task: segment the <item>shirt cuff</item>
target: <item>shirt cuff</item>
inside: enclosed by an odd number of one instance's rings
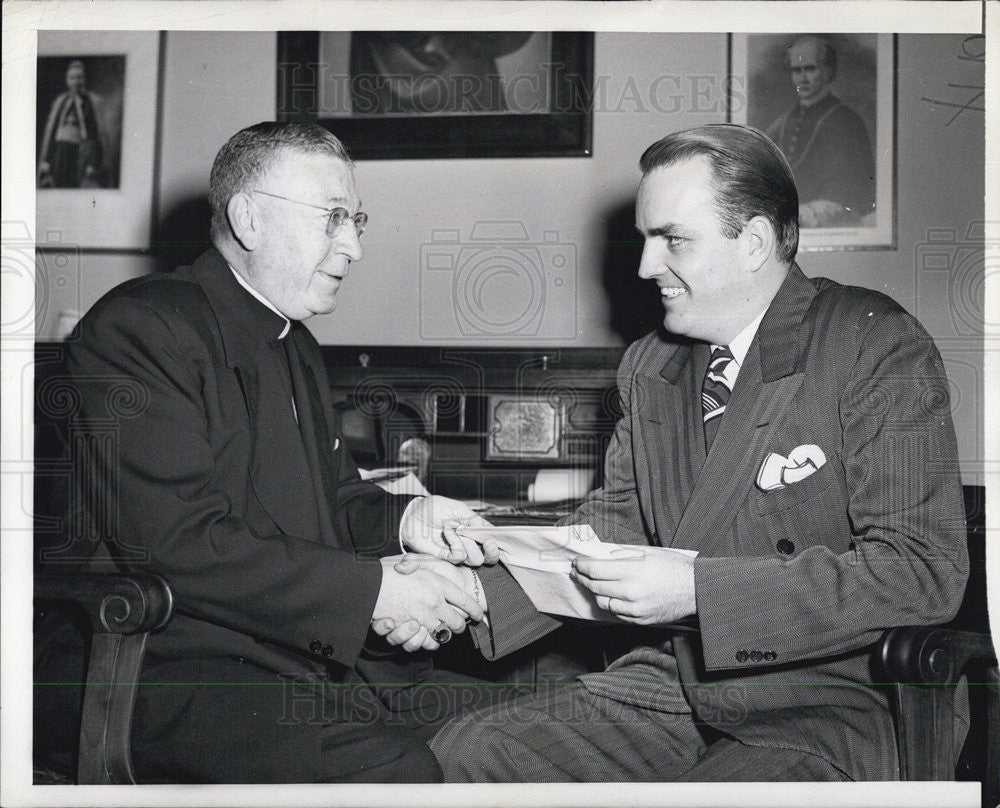
[[[485,590],[478,575],[474,569],[470,567],[464,567],[470,574],[472,581],[472,591],[477,602],[485,613],[488,609],[488,605]]]
[[[484,613],[483,624],[488,627],[489,626],[488,605],[485,589],[478,575],[474,569],[470,567],[462,567],[467,570],[471,577],[472,587],[472,593],[478,604],[482,609]]]
[[[404,510],[399,522],[400,529],[399,531],[398,540],[401,552],[404,554],[408,552],[402,537],[402,532],[403,528],[406,523],[411,510],[416,503],[420,502],[427,498],[424,496],[417,496],[410,502],[409,502]]]

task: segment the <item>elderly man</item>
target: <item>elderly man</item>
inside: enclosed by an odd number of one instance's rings
[[[856,226],[875,209],[875,168],[869,136],[865,124],[858,114],[833,95],[829,86],[837,74],[837,55],[832,46],[820,37],[810,35],[797,38],[786,52],[788,68],[797,99],[795,105],[768,127],[767,133],[780,147],[791,165],[797,184],[800,201],[800,224],[806,227]]]
[[[643,153],[635,223],[645,242],[638,275],[655,283],[664,307],[663,328],[632,344],[622,360],[618,382],[624,410],[607,453],[603,487],[590,495],[570,521],[590,523],[606,541],[645,545],[641,561],[577,559],[573,575],[616,619],[649,628],[643,641],[601,673],[585,674],[577,684],[467,715],[444,727],[431,744],[450,781],[668,780],[673,781],[894,779],[897,757],[889,705],[872,667],[873,645],[890,626],[945,621],[958,609],[968,571],[956,446],[942,361],[930,337],[913,318],[883,294],[805,276],[796,264],[798,198],[788,165],[775,145],[758,131],[733,125],[715,125],[669,135]]]
[[[475,565],[485,560],[477,545],[459,539],[450,525],[476,517],[451,499],[392,496],[362,480],[338,433],[320,348],[301,321],[333,310],[352,263],[360,260],[366,221],[347,152],[336,138],[316,125],[263,123],[238,132],[220,149],[211,172],[212,247],[190,267],[125,283],[105,295],[84,317],[69,350],[69,369],[81,396],[83,421],[113,426],[114,440],[92,443],[93,490],[85,492],[97,534],[120,568],[156,571],[168,579],[175,597],[175,618],[149,641],[135,712],[133,751],[139,781],[222,782],[434,781],[441,773],[424,741],[451,708],[452,689],[441,686],[422,688],[417,716],[414,688],[433,675],[428,656],[402,653],[436,650],[435,628],[459,632],[484,616],[481,582],[490,593],[495,624],[504,625],[503,597],[485,576],[444,561],[398,564],[401,547]],[[373,619],[387,633],[397,649],[369,630]],[[435,671],[435,683],[461,680]]]

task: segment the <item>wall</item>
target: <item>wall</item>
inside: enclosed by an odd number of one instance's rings
[[[545,232],[555,233],[555,247],[544,247],[546,257],[559,252],[575,263],[574,282],[546,298],[544,326],[496,335],[482,330],[467,337],[466,343],[589,347],[620,345],[641,325],[643,288],[633,284],[635,267],[616,246],[631,217],[630,204],[638,177],[636,162],[644,147],[667,132],[724,119],[722,79],[727,67],[726,35],[596,34],[594,73],[598,76],[593,158],[490,160],[375,161],[359,163],[356,177],[371,221],[363,261],[353,265],[335,313],[308,321],[321,343],[417,345],[446,343],[433,324],[456,307],[447,294],[430,294],[422,256],[435,245],[435,230],[456,230],[466,239],[478,222],[514,221],[526,227],[529,247],[540,242]],[[951,378],[963,468],[969,483],[979,472],[982,453],[982,341],[982,256],[961,252],[970,224],[983,219],[983,114],[968,111],[951,120],[956,108],[928,102],[927,98],[964,103],[947,84],[982,84],[982,64],[967,58],[977,47],[960,36],[900,36],[897,91],[898,245],[891,251],[816,252],[799,255],[804,271],[885,291],[920,317],[939,342]],[[242,126],[274,117],[276,38],[273,33],[181,33],[165,35],[158,207],[162,221],[159,265],[175,256],[197,254],[207,233],[204,198],[211,160],[224,139]],[[84,254],[79,288],[51,290],[40,316],[39,335],[54,335],[59,312],[79,306],[83,311],[116,282],[157,268],[157,255]],[[950,274],[928,265],[928,232],[945,239],[932,252],[959,257],[964,272]],[[670,114],[652,108],[649,95],[657,89],[659,106],[672,105]]]

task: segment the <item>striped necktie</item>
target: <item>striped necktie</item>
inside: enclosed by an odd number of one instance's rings
[[[702,390],[702,405],[706,444],[706,452],[710,449],[716,434],[731,393],[725,374],[728,365],[735,360],[730,350],[726,345],[714,349],[710,359]]]

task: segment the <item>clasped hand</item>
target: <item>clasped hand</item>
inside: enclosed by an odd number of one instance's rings
[[[499,549],[495,541],[489,539],[481,546],[474,540],[457,535],[456,528],[462,526],[490,526],[488,522],[459,501],[440,496],[428,496],[414,501],[407,507],[400,524],[399,537],[408,550],[446,560],[454,564],[465,564],[473,567],[497,562],[499,558]]]
[[[668,624],[696,613],[695,584],[693,558],[664,548],[656,547],[644,547],[619,552],[622,558],[600,559],[577,557],[573,563],[572,578],[596,595],[597,604],[625,622],[643,625]],[[635,551],[641,549],[641,556],[637,556]]]
[[[432,630],[443,622],[455,633],[464,632],[468,620],[479,622],[484,618],[484,610],[475,596],[472,578],[474,574],[470,568],[457,566],[429,555],[407,554],[408,555],[382,558],[382,583],[372,617],[372,628],[392,645],[402,645],[403,649],[410,652],[422,649],[432,651],[440,646],[432,635]]]

